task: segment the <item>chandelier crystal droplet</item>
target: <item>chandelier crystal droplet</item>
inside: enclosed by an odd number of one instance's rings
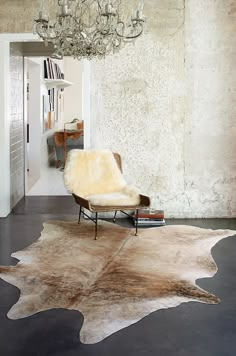
[[[63,58],[63,56],[71,56],[78,59],[104,58],[106,55],[117,52],[122,46],[125,43],[133,41],[142,35],[144,27],[145,19],[143,15],[143,4],[141,3],[136,11],[132,11],[131,19],[127,24],[121,19],[120,10],[121,0],[58,0],[58,11],[54,19],[49,19],[49,13],[46,9],[43,2],[38,18],[34,20],[35,24],[35,31],[43,40],[45,44],[52,43],[55,49],[53,56],[56,58]]]

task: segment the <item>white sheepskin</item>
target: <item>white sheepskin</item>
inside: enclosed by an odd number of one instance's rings
[[[135,188],[131,186],[128,186],[119,168],[112,152],[107,150],[71,150],[68,155],[64,173],[64,179],[67,189],[71,192],[90,201],[92,205],[111,206],[117,205],[124,206],[136,205],[140,203],[140,198],[139,191]]]

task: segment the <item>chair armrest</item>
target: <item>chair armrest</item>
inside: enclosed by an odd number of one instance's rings
[[[140,195],[140,206],[149,207],[150,207],[151,202],[149,197],[148,196]]]
[[[77,194],[72,194],[77,204],[91,211],[91,206],[89,201],[83,198],[76,195]]]

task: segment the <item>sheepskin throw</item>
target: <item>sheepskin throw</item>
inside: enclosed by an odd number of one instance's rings
[[[26,317],[38,312],[54,308],[63,308],[80,311],[84,317],[84,322],[80,334],[80,338],[83,343],[96,343],[113,333],[134,323],[153,312],[157,310],[176,306],[184,302],[195,301],[214,304],[219,302],[218,297],[202,289],[196,285],[196,279],[214,276],[217,269],[211,255],[211,249],[217,242],[226,237],[234,235],[236,232],[231,230],[215,230],[205,229],[189,226],[168,226],[157,228],[141,229],[138,237],[134,236],[133,229],[125,228],[105,222],[100,222],[100,237],[98,241],[94,241],[94,227],[92,222],[83,221],[80,225],[73,222],[55,222],[44,223],[44,229],[39,240],[24,250],[13,254],[20,262],[16,266],[0,267],[0,277],[20,289],[20,298],[8,313],[8,318],[15,319]]]
[[[107,150],[101,150],[97,151],[93,150],[71,150],[68,155],[64,175],[65,185],[70,192],[88,200],[94,205],[109,206],[129,206],[138,205],[140,201],[139,191],[135,188],[127,184],[119,168],[112,152]]]

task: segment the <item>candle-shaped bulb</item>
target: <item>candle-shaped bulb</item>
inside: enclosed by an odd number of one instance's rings
[[[144,3],[142,2],[140,2],[139,5],[139,9],[142,13],[144,7]]]
[[[112,12],[112,6],[110,0],[108,0],[108,2],[105,7],[105,10],[107,14],[111,14]]]
[[[144,4],[145,3],[141,2],[139,4],[139,18],[142,18],[143,16],[143,10]]]

